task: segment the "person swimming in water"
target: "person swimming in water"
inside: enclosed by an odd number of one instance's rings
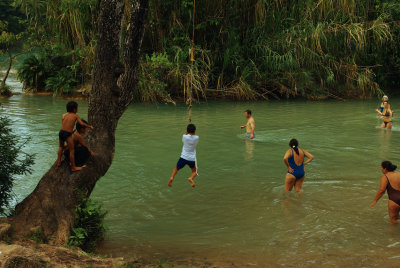
[[[400,173],[396,171],[397,166],[393,164],[389,161],[383,161],[381,164],[381,170],[384,175],[381,177],[380,186],[377,194],[375,198],[370,205],[370,209],[377,203],[387,190],[388,198],[389,198],[388,205],[388,211],[391,222],[395,224],[399,222],[398,221],[400,210]]]
[[[298,148],[298,142],[296,139],[292,139],[289,144],[291,148],[287,150],[284,156],[284,162],[287,167],[288,171],[285,178],[285,193],[290,192],[294,187],[296,192],[301,193],[302,189],[302,185],[304,181],[305,177],[305,171],[304,166],[311,162],[315,157],[303,149]],[[306,156],[309,159],[305,162],[303,161]]]
[[[384,110],[381,112],[378,111],[378,113],[382,116],[384,121],[383,122],[381,126],[381,128],[393,129],[392,128],[392,122],[391,118],[393,115],[393,113],[388,102],[385,101],[383,104],[384,104]]]

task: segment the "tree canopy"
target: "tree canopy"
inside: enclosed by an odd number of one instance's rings
[[[187,0],[149,0],[149,17],[145,25],[139,88],[135,100],[148,101],[170,101],[184,97],[188,86],[195,92],[195,98],[224,98],[247,99],[293,97],[321,98],[332,97],[365,97],[381,95],[383,91],[394,90],[400,86],[399,76],[400,72],[398,40],[400,12],[400,2],[393,0],[368,0],[364,1],[344,0],[339,1],[327,0],[315,1],[269,0],[199,1]],[[99,14],[99,2],[95,0],[14,0],[14,4],[25,15],[31,44],[43,48],[34,56],[40,61],[45,54],[52,58],[62,57],[66,60],[57,66],[43,64],[25,64],[26,69],[39,69],[43,75],[35,90],[49,90],[67,94],[89,82],[93,66],[94,48],[97,42],[96,25]],[[190,52],[194,45],[194,63],[190,62]],[[124,13],[129,13],[130,6],[125,4]],[[21,76],[28,87],[32,87],[25,78]],[[70,85],[59,90],[60,85]],[[123,26],[128,23],[123,19]]]

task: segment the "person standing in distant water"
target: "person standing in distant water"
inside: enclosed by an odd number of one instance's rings
[[[378,113],[382,116],[384,120],[381,126],[381,128],[393,129],[392,128],[392,122],[391,118],[393,115],[393,113],[388,102],[386,101],[382,104],[384,104],[384,110],[381,112],[378,111]]]
[[[375,110],[378,112],[378,117],[380,112],[381,113],[382,113],[384,109],[384,102],[388,102],[389,101],[388,96],[384,95],[382,98],[382,101],[380,105],[379,109]]]
[[[301,193],[302,189],[302,185],[304,181],[305,177],[305,171],[304,166],[311,162],[314,158],[313,155],[302,149],[298,148],[298,142],[296,139],[292,139],[289,144],[291,148],[287,150],[284,156],[284,162],[287,167],[288,171],[285,178],[285,193],[290,192],[294,187],[296,192]],[[309,159],[305,162],[303,161],[306,156]]]
[[[370,205],[371,209],[380,199],[384,194],[387,189],[388,199],[389,197],[388,206],[388,211],[390,218],[391,222],[395,224],[398,223],[399,214],[400,210],[400,173],[395,171],[397,168],[397,166],[392,164],[390,161],[385,161],[381,163],[381,170],[384,175],[381,178],[380,187],[376,196],[372,203]]]
[[[255,121],[253,117],[252,118],[252,114],[251,110],[246,110],[245,112],[245,116],[247,119],[248,120],[246,125],[241,126],[241,129],[246,128],[246,134],[247,138],[252,139],[256,138],[255,137]]]

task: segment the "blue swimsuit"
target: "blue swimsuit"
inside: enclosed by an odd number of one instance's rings
[[[289,166],[294,170],[293,173],[291,173],[288,171],[289,174],[291,174],[296,177],[296,180],[299,179],[303,178],[305,175],[304,166],[302,162],[302,164],[298,166],[295,162],[294,157],[295,152],[291,148],[292,152],[292,156],[288,159]],[[304,152],[303,153],[304,155]]]

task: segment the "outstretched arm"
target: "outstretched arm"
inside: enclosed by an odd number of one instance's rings
[[[371,208],[375,205],[384,194],[386,190],[388,183],[386,176],[382,176],[381,180],[380,187],[375,198],[371,204],[370,205]]]
[[[247,127],[247,124],[240,126],[241,130],[242,129]]]
[[[93,130],[93,126],[87,124],[82,121],[78,115],[76,115],[77,122],[79,123],[79,124],[91,129],[92,130]]]
[[[312,161],[313,161],[314,157],[313,155],[308,152],[304,150],[303,151],[305,155],[308,159],[305,163],[304,161],[304,165],[306,165]]]

